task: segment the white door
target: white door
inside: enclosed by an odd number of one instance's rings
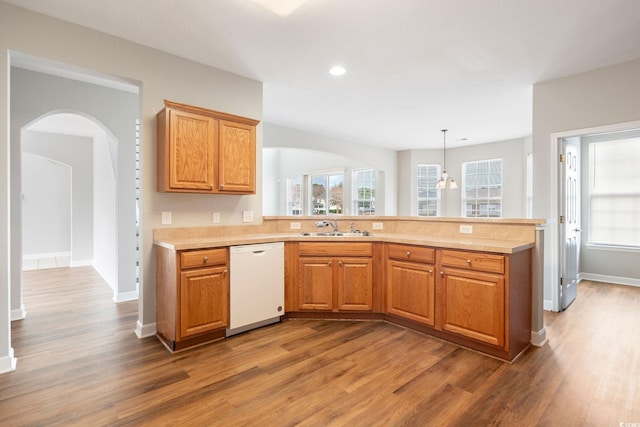
[[[560,207],[561,205],[560,220],[561,247],[560,251],[561,276],[559,290],[560,309],[564,310],[574,301],[577,295],[577,289],[579,269],[579,258],[581,225],[580,218],[580,137],[561,138],[561,154],[560,158],[561,164]]]

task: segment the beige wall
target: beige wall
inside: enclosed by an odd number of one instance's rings
[[[214,209],[222,213],[226,223],[240,223],[242,210],[253,210],[256,214],[256,221],[261,221],[261,200],[260,196],[211,196],[156,193],[155,188],[155,114],[163,107],[163,98],[262,120],[262,83],[199,64],[98,32],[14,7],[0,1],[0,143],[0,241],[4,242],[0,249],[0,372],[11,361],[9,327],[9,266],[10,256],[7,243],[9,238],[9,168],[8,143],[9,67],[11,51],[73,65],[81,69],[94,70],[128,79],[140,85],[142,138],[142,177],[143,193],[142,222],[143,242],[142,249],[143,265],[139,327],[143,332],[153,327],[155,319],[155,279],[152,243],[152,230],[160,225],[161,212],[167,210],[173,211],[173,226],[211,225],[211,213]],[[258,163],[257,176],[261,177],[262,124],[257,131]],[[261,184],[258,178],[258,195]]]
[[[559,278],[558,249],[559,245],[557,219],[558,215],[558,157],[557,144],[552,136],[575,134],[574,131],[603,126],[627,123],[640,120],[640,60],[633,61],[534,85],[533,92],[533,158],[534,174],[533,197],[533,218],[547,218],[550,224],[545,239],[545,306],[551,303],[553,294],[557,288]]]

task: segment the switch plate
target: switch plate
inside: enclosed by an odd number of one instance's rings
[[[220,212],[213,212],[212,219],[213,223],[220,223],[221,218],[220,217]]]
[[[172,224],[172,212],[170,211],[162,211],[161,217],[161,221],[163,225],[168,225]]]
[[[473,230],[473,226],[471,225],[460,225],[459,230],[460,233],[467,234],[472,234]]]
[[[383,230],[383,223],[381,222],[373,222],[372,225],[372,229],[375,230]]]
[[[252,211],[243,211],[242,222],[253,222],[254,216],[254,212]]]
[[[290,229],[299,230],[301,229],[301,223],[299,222],[290,222]]]

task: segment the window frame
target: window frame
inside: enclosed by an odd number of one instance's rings
[[[503,218],[503,204],[502,200],[503,190],[503,158],[493,158],[491,159],[475,160],[462,163],[462,181],[461,204],[461,216],[467,218]],[[487,205],[486,215],[467,215],[468,211],[467,206],[469,201],[475,201],[479,207],[476,211],[481,212],[481,206]],[[491,175],[496,173],[491,171],[491,164],[498,161],[500,166],[499,180],[499,184],[491,183]],[[475,164],[476,171],[480,170],[480,166],[486,163],[486,172],[470,174],[468,168]],[[499,206],[499,215],[489,215],[493,211],[488,207],[496,204]],[[471,184],[476,190],[476,198],[471,198],[467,197]],[[484,189],[485,187],[487,191],[487,196],[477,197],[478,189]],[[491,196],[491,189],[499,188],[499,196]],[[471,179],[469,175],[475,175],[477,183],[470,184]],[[481,177],[486,176],[486,181]]]
[[[377,174],[375,169],[371,168],[360,168],[352,170],[352,178],[351,182],[352,194],[352,214],[356,216],[374,216],[376,213],[375,200],[377,185]],[[361,180],[357,176],[363,173],[370,174],[370,179],[366,180],[372,186],[363,188],[367,188],[371,189],[369,197],[360,198],[360,184]],[[369,211],[365,210],[367,202],[369,205]],[[364,210],[360,210],[361,206]]]
[[[441,199],[441,190],[436,189],[437,181],[441,174],[442,167],[440,164],[428,163],[420,163],[416,165],[416,216],[423,217],[437,217],[441,216],[441,210],[442,206]],[[436,194],[435,198],[429,197],[420,197],[422,187],[420,184],[420,178],[421,176],[420,171],[421,167],[425,167],[427,170],[426,179],[429,179],[429,168],[435,168],[435,179],[432,186],[429,185],[425,186],[427,194],[432,190],[435,190]],[[421,202],[429,202],[435,200],[436,206],[435,215],[420,215],[420,208]]]

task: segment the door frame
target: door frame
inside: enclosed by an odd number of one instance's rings
[[[640,127],[640,120],[636,121],[626,122],[571,130],[551,133],[550,138],[551,149],[549,161],[557,166],[551,168],[551,195],[550,211],[555,215],[549,222],[548,245],[545,241],[545,266],[544,281],[549,280],[551,295],[544,294],[544,309],[557,312],[561,311],[560,290],[560,252],[563,241],[559,219],[561,208],[561,195],[560,186],[563,184],[560,179],[561,175],[560,169],[562,165],[559,161],[561,146],[561,138],[580,137],[592,134],[629,130]],[[544,290],[548,290],[547,285]]]

